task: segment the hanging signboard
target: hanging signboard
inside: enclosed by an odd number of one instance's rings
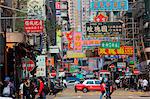
[[[120,68],[125,68],[126,67],[126,63],[124,62],[117,62],[117,67]]]
[[[85,58],[87,56],[83,53],[79,52],[67,51],[67,55],[66,58]]]
[[[128,0],[94,0],[96,1],[91,1],[90,4],[90,10],[93,11],[127,11],[128,9]]]
[[[75,32],[74,35],[74,51],[82,51],[82,36],[81,32]]]
[[[94,22],[106,22],[108,19],[108,17],[100,13],[100,14],[94,17]]]
[[[104,48],[117,49],[121,48],[120,47],[120,42],[114,42],[102,41],[101,43],[101,47]]]
[[[101,40],[83,40],[83,46],[87,47],[88,46],[100,46]]]
[[[36,65],[38,66],[36,70],[36,75],[37,77],[42,76],[46,76],[46,64],[45,55],[39,55],[39,57],[38,55],[36,59],[37,61]]]
[[[89,35],[94,37],[97,36],[101,37],[108,36],[106,37],[111,36],[119,36],[117,35],[122,33],[122,23],[120,22],[89,22],[91,23],[86,23],[86,35]]]
[[[131,46],[122,46],[118,49],[113,49],[103,48],[99,48],[99,55],[133,55],[133,47]]]
[[[43,32],[44,28],[44,21],[42,20],[32,20],[28,19],[30,20],[27,19],[25,20],[24,21],[24,29],[26,33],[39,33]]]

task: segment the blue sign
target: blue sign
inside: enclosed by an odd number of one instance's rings
[[[92,1],[90,4],[90,9],[93,11],[127,11],[128,9],[128,0],[101,0],[97,1]]]

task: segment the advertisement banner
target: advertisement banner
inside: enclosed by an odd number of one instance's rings
[[[91,1],[90,3],[90,7],[91,11],[127,11],[128,9],[128,0],[101,0],[97,1],[98,0],[94,1]]]
[[[24,29],[26,33],[39,33],[43,32],[44,28],[44,21],[42,20],[30,20],[26,19],[25,21],[24,19]]]
[[[93,37],[97,36],[101,37],[105,36],[109,37],[107,36],[119,36],[117,35],[122,33],[122,23],[120,22],[89,22],[91,23],[86,23],[86,35],[95,36]]]
[[[71,51],[67,51],[67,55],[66,58],[86,58],[86,55],[84,53]]]
[[[125,68],[126,67],[126,63],[124,62],[117,62],[117,67],[120,68]]]
[[[87,47],[88,46],[100,46],[101,40],[83,40],[83,46]]]
[[[81,53],[82,49],[82,33],[80,32],[74,32],[74,51],[80,51]]]
[[[54,57],[50,57],[52,58],[47,58],[46,62],[46,66],[50,66],[54,67]]]
[[[61,8],[60,4],[62,3],[58,2],[55,2],[55,4],[56,10],[60,10]]]
[[[98,54],[101,55],[133,55],[133,47],[131,46],[122,46],[118,49],[113,49],[103,48],[99,48],[99,50]],[[130,49],[127,49],[128,48]]]
[[[61,51],[62,47],[62,40],[61,36],[62,36],[61,30],[57,30],[56,33],[57,33],[56,40],[56,44],[59,48]]]
[[[45,61],[46,63],[45,56],[46,55],[39,55],[39,57],[38,55],[36,59],[37,61],[36,65],[38,66],[37,69],[36,73],[36,77],[42,76],[46,76],[46,65]]]
[[[42,6],[45,4],[45,0],[28,0],[27,7],[28,11],[27,16],[28,19],[34,19],[45,20],[46,18],[45,10],[45,6]]]
[[[104,48],[117,49],[121,48],[120,47],[120,42],[114,42],[102,41],[101,43],[101,47]]]

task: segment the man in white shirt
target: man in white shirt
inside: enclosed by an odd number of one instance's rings
[[[145,78],[143,81],[143,85],[144,91],[146,91],[148,84],[148,82]]]

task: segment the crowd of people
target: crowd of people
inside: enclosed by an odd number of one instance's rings
[[[41,78],[43,77],[33,78],[29,78],[31,79],[27,78],[23,79],[22,80],[19,86],[18,87],[18,88],[15,87],[13,81],[9,78],[11,77],[5,77],[5,80],[2,82],[0,82],[1,87],[0,96],[5,97],[10,97],[16,99],[16,98],[23,99],[46,99],[46,95],[51,95],[51,94],[55,95],[59,92],[63,90],[64,87],[66,87],[66,84],[59,80],[50,80],[50,86],[48,86],[48,80],[46,79]]]
[[[148,87],[149,85],[147,84],[149,84],[147,79],[145,78],[143,79],[142,77],[136,78],[133,77],[129,78],[117,78],[115,81],[116,86],[117,84],[117,88],[124,88],[126,90],[132,90],[139,91],[137,90],[145,91],[149,90]]]

